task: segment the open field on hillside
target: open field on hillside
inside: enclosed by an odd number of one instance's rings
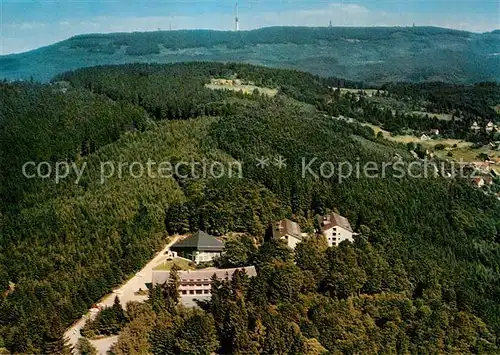
[[[478,158],[478,155],[483,153],[488,155],[494,158],[500,158],[500,152],[491,150],[486,147],[482,147],[477,149],[473,149],[472,147],[464,148],[452,148],[448,147],[443,150],[435,150],[434,152],[439,158],[446,159],[451,159],[448,155],[449,151],[453,154],[452,159],[459,162],[473,163],[474,162],[481,162],[481,159]],[[500,174],[500,165],[498,163],[494,165],[490,165],[490,169],[495,170],[497,174]]]
[[[378,132],[382,132],[383,136],[387,139],[395,142],[407,144],[412,142],[417,144],[418,143],[427,148],[432,148],[439,144],[443,144],[452,147],[456,144],[458,148],[466,148],[472,146],[472,143],[461,140],[455,139],[446,139],[442,138],[440,139],[422,140],[418,137],[410,135],[399,135],[393,136],[390,132],[386,131],[379,127],[371,124],[362,124],[368,126],[374,130],[375,134],[378,134]]]
[[[425,104],[421,104],[419,105],[412,103],[399,100],[393,97],[379,96],[370,96],[370,101],[387,108],[391,110],[394,115],[397,112],[401,112],[409,114],[425,116],[426,114],[430,119],[437,118],[438,120],[451,121],[452,119],[452,114],[446,113],[441,113],[429,112],[424,110]],[[460,118],[456,116],[456,120],[460,120]]]
[[[374,130],[375,134],[382,132],[383,136],[388,140],[404,144],[411,143],[420,144],[425,148],[433,151],[436,156],[443,159],[452,159],[456,161],[468,162],[477,162],[481,160],[477,156],[483,153],[495,158],[500,158],[500,151],[491,150],[488,146],[477,148],[472,148],[472,143],[461,140],[453,139],[439,139],[421,140],[419,137],[407,135],[398,136],[394,136],[389,132],[384,130],[377,126],[369,124],[365,124],[363,125],[368,126]],[[500,165],[497,164],[491,168],[500,173]],[[439,144],[443,144],[446,148],[439,150],[434,148]],[[450,151],[454,155],[450,156],[447,155]]]
[[[431,119],[435,117],[436,118],[440,120],[449,121],[452,119],[452,115],[451,114],[441,113],[436,113],[421,111],[413,111],[412,113],[416,115],[423,115],[421,116],[429,115],[427,116]]]
[[[371,97],[379,90],[375,89],[360,89],[344,88],[340,88],[341,95],[347,92],[356,94],[360,92],[361,92],[370,97]],[[379,92],[384,93],[383,89]],[[335,90],[337,90],[337,88],[332,88]]]
[[[268,96],[273,97],[278,93],[277,89],[266,88],[253,85],[249,84],[245,84],[238,80],[224,79],[212,79],[210,84],[206,84],[205,87],[214,90],[229,90],[237,92],[241,91],[246,94],[253,94],[254,90],[258,90],[260,94],[264,94]]]

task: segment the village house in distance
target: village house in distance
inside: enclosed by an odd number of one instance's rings
[[[340,215],[334,212],[332,212],[325,216],[318,216],[317,220],[320,227],[320,233],[326,237],[329,247],[338,246],[342,241],[347,240],[351,242],[354,241],[353,237],[354,233],[350,224],[347,218]]]
[[[201,230],[174,244],[170,249],[174,253],[183,258],[188,259],[197,264],[204,262],[209,262],[220,256],[224,249],[224,245],[223,242],[213,236],[206,233]]]

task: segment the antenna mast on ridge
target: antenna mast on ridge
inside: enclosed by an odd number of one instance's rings
[[[235,10],[235,31],[239,31],[239,14],[238,3],[236,3]]]

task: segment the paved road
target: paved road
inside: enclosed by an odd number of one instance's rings
[[[99,354],[105,355],[112,345],[116,343],[118,339],[118,336],[113,336],[105,338],[96,340],[91,340],[91,342],[95,348],[96,348]]]
[[[120,298],[121,304],[125,307],[127,302],[132,301],[145,301],[148,296],[142,295],[142,296],[133,294],[140,289],[147,290],[146,283],[152,283],[152,269],[166,259],[165,252],[176,242],[179,236],[174,236],[164,248],[141,270],[124,284],[120,287],[104,297],[99,303],[104,307],[108,307],[112,306],[116,295]],[[93,319],[97,313],[90,310],[84,315],[69,328],[67,330],[64,335],[69,341],[72,346],[76,348],[76,344],[81,336],[80,331],[88,318]],[[109,347],[116,342],[117,337],[110,337],[105,339],[91,340],[91,343],[98,348],[100,354],[105,354]]]

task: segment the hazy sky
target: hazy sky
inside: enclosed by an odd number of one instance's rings
[[[0,55],[25,51],[56,42],[80,33],[145,31],[168,28],[171,19],[173,29],[188,29],[199,28],[225,30],[234,29],[234,6],[236,1],[218,0],[111,0],[0,0]],[[268,26],[287,25],[326,26],[330,20],[337,26],[410,26],[414,22],[418,25],[430,25],[482,32],[500,28],[500,15],[499,0],[346,0],[342,1],[314,0],[239,0],[240,14],[240,26],[242,30]]]

